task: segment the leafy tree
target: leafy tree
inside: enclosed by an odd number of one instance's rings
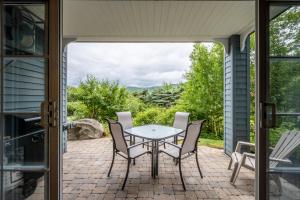
[[[180,99],[179,104],[188,111],[191,112],[191,119],[207,119],[208,121],[206,126],[208,131],[214,133],[216,137],[222,137],[223,133],[223,67],[224,51],[223,47],[219,44],[213,44],[212,48],[209,51],[209,48],[203,44],[195,44],[194,49],[191,55],[192,65],[190,71],[185,74],[187,81],[184,85],[184,91]]]
[[[163,83],[165,84],[161,87],[157,89],[152,92],[150,97],[150,101],[149,103],[163,107],[170,107],[173,105],[175,105],[176,101],[179,99],[182,92],[182,87],[179,86],[166,83]]]
[[[107,118],[115,118],[115,112],[119,111],[124,109],[125,107],[126,100],[129,95],[125,87],[120,87],[118,83],[114,82],[105,81],[101,81],[97,80],[94,76],[88,75],[85,81],[81,82],[78,88],[74,91],[71,90],[70,96],[73,96],[73,98],[82,103],[85,107],[85,112],[83,113],[84,117],[92,118],[97,119],[101,121]]]
[[[140,92],[135,92],[134,95],[135,96],[143,101],[144,103],[153,105],[154,106],[166,107],[170,107],[176,104],[176,101],[179,99],[183,89],[180,85],[175,85],[167,83],[164,83],[163,86],[157,88],[152,90],[144,90]]]
[[[290,60],[278,60],[273,60],[270,64],[270,91],[269,95],[270,97],[270,101],[276,103],[277,108],[282,111],[295,111],[296,108],[299,111],[300,104],[295,105],[292,101],[294,101],[296,96],[290,92],[294,91],[299,94],[299,88],[293,86],[298,82],[300,74],[300,66],[299,62]],[[294,6],[289,9],[271,21],[270,26],[270,56],[300,56],[300,6]]]
[[[293,6],[289,8],[289,9],[272,20],[269,27],[270,35],[270,55],[276,56],[280,55],[285,56],[290,55],[299,56],[300,54],[300,30],[299,32],[300,26],[300,7],[298,6]]]
[[[134,116],[139,113],[143,111],[148,107],[143,101],[136,97],[130,94],[127,97],[126,101],[125,102],[124,110],[129,111],[133,114],[131,115]]]

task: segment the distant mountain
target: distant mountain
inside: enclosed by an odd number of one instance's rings
[[[128,86],[129,87],[125,87],[127,88],[129,92],[140,92],[146,90],[150,91],[150,92],[157,89],[164,87],[162,86],[156,86],[146,87],[142,87]],[[180,85],[178,84],[170,84],[175,87]]]
[[[125,87],[127,88],[129,92],[140,92],[146,90],[150,91],[153,90],[157,89],[163,86],[157,86],[145,87],[141,87],[127,86],[129,87]]]

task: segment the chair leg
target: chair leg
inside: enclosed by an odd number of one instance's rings
[[[130,134],[130,145],[132,145],[132,136]]]
[[[125,178],[123,184],[122,189],[123,191],[128,177],[130,165],[131,160],[132,159],[128,158],[127,169]]]
[[[113,149],[113,156],[111,164],[107,177],[109,177],[114,163],[115,155],[115,149]]]
[[[238,162],[240,163],[235,163],[234,168],[230,182],[232,182],[232,184],[235,184],[237,178],[239,174],[240,170],[242,166],[243,161]]]
[[[230,170],[232,165],[232,161],[233,162],[232,158],[231,158],[229,163],[228,170]]]
[[[179,160],[175,158],[175,166],[177,166],[179,161]]]
[[[135,136],[133,136],[133,144],[137,143],[135,141]],[[133,165],[137,164],[136,163],[134,158],[133,161]]]
[[[238,166],[238,163],[235,163],[233,167],[232,176],[231,174],[230,182],[233,183],[234,178],[235,178]]]
[[[202,179],[203,177],[200,167],[198,159],[198,155],[196,151],[195,154],[197,166],[200,174],[200,176]]]
[[[142,139],[143,144],[142,145],[143,149],[145,145],[144,143],[144,139]]]
[[[271,176],[278,188],[278,193],[281,194],[282,192],[282,187],[280,179],[278,175],[273,175],[275,176]]]
[[[185,184],[183,179],[181,167],[181,159],[180,157],[178,162],[179,164],[179,168],[180,176],[182,184],[184,190],[186,190]]]

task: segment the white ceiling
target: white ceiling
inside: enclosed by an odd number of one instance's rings
[[[74,38],[78,41],[109,42],[182,42],[209,41],[213,41],[217,39],[227,38],[233,34],[238,34],[245,35],[254,30],[255,16],[255,1],[156,1],[131,1],[125,0],[121,1],[109,0],[105,1],[93,0],[63,0],[63,32],[64,38]]]

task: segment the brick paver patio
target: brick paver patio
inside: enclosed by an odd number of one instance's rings
[[[160,154],[159,176],[156,180],[151,178],[151,155],[144,155],[136,160],[136,165],[131,166],[126,186],[123,192],[121,189],[126,168],[126,160],[117,155],[111,176],[107,179],[107,174],[112,158],[112,142],[110,138],[102,138],[102,139],[75,141],[68,142],[68,152],[63,155],[63,196],[65,200],[86,199],[92,200],[111,199],[141,199],[145,200],[152,199],[158,199],[162,200],[167,199],[242,199],[254,199],[254,173],[246,169],[242,169],[235,186],[231,185],[229,181],[232,171],[227,169],[230,158],[223,154],[223,150],[211,148],[204,146],[198,147],[200,164],[204,177],[202,180],[198,172],[194,156],[186,159],[183,163],[183,175],[187,187],[187,191],[183,191],[181,184],[178,168],[170,157]]]

